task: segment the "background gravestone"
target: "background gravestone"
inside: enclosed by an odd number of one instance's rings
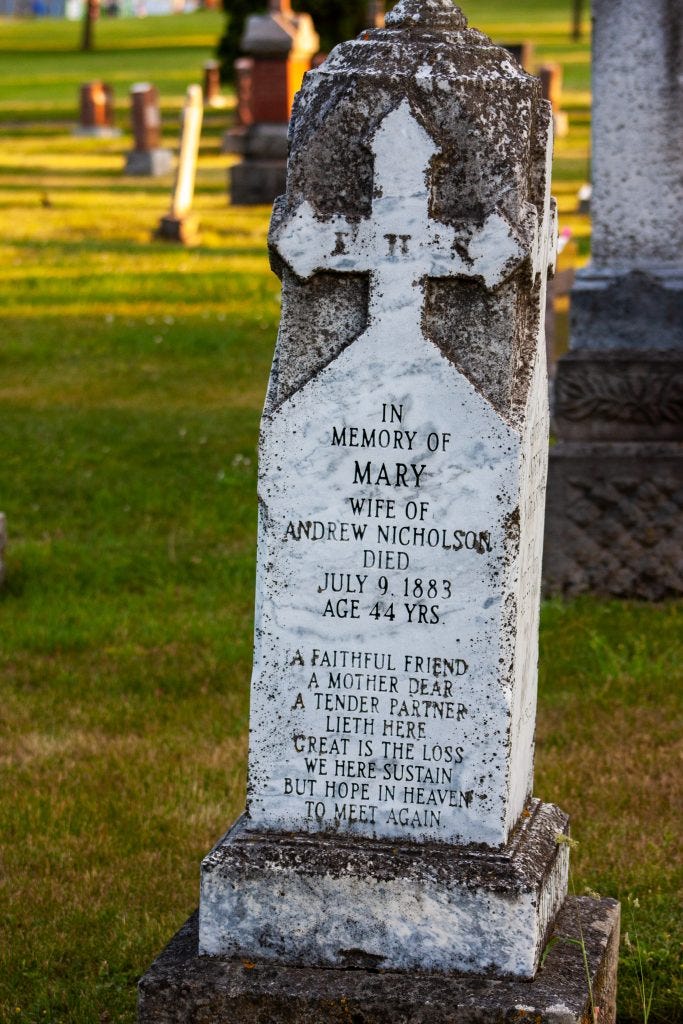
[[[218,61],[214,60],[210,60],[204,63],[203,93],[205,106],[216,108],[223,108],[226,104],[226,99],[221,92],[220,65]]]
[[[245,56],[236,61],[235,70],[238,99],[238,126],[226,133],[223,145],[224,151],[239,154],[245,159],[229,169],[229,189],[231,202],[236,205],[270,203],[285,190],[288,124],[294,98],[319,46],[319,39],[309,15],[293,13],[289,0],[270,0],[268,14],[249,17],[240,44]]]
[[[136,83],[130,89],[131,117],[135,147],[128,153],[123,174],[134,176],[162,176],[172,169],[172,153],[161,146],[161,119],[158,92],[154,86],[148,83]]]
[[[199,85],[192,85],[188,87],[181,118],[180,148],[176,176],[172,194],[170,211],[160,219],[156,237],[189,245],[196,244],[198,240],[198,224],[192,209],[196,171],[203,115],[203,103],[202,90]]]
[[[592,262],[577,274],[570,306],[570,353],[559,361],[555,391],[555,424],[560,443],[551,451],[544,575],[548,590],[572,595],[583,591],[656,600],[683,592],[683,485],[683,463],[680,445],[683,435],[683,94],[681,83],[682,8],[665,0],[597,0],[594,6],[592,142]]]
[[[111,86],[100,81],[91,81],[81,85],[79,93],[79,124],[75,130],[75,134],[96,137],[110,137],[119,135],[121,131],[114,126],[114,92]]]
[[[563,73],[562,65],[556,62],[549,62],[540,66],[537,73],[542,85],[543,95],[551,104],[553,115],[554,138],[563,138],[568,134],[569,124],[567,112],[561,109]]]
[[[247,811],[203,862],[198,935],[189,928],[141,982],[141,1021],[194,1020],[198,1010],[224,1021],[295,1020],[425,1021],[426,1004],[434,1022],[511,1019],[524,991],[524,1012],[548,1021],[561,1005],[565,1022],[586,1019],[588,968],[602,1021],[613,1021],[618,910],[612,902],[567,903],[566,814],[532,797],[538,622],[548,426],[543,319],[547,271],[554,261],[557,224],[550,194],[551,112],[537,81],[476,31],[449,0],[402,0],[379,29],[337,48],[305,81],[293,114],[286,194],[276,203],[270,233],[271,258],[283,284],[282,318],[261,429],[256,611]],[[576,914],[585,915],[588,967],[574,945],[538,970],[546,942]],[[436,972],[421,989],[419,972]]]

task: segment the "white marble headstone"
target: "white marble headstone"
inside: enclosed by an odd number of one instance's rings
[[[372,210],[369,217],[352,222],[339,215],[323,221],[305,201],[273,233],[274,248],[302,280],[324,271],[370,275],[368,327],[355,342],[263,419],[260,466],[256,648],[252,691],[249,813],[255,827],[289,831],[347,831],[368,836],[501,845],[523,809],[531,787],[541,536],[547,441],[546,387],[542,345],[538,346],[522,422],[512,423],[424,336],[421,324],[427,278],[475,277],[494,290],[529,259],[539,272],[552,244],[552,218],[536,226],[531,248],[499,209],[492,210],[481,225],[460,231],[430,215],[431,166],[440,151],[405,98],[380,122],[371,140],[374,166]]]
[[[554,257],[556,225],[550,194],[551,113],[537,82],[467,23],[451,0],[400,0],[381,28],[335,49],[322,67],[306,76],[291,122],[286,194],[275,203],[269,241],[272,263],[283,284],[282,317],[261,428],[255,637],[247,811],[203,861],[199,924],[199,952],[292,965],[462,971],[532,977],[566,889],[567,855],[554,841],[568,821],[560,810],[532,799],[540,571],[548,429],[543,313],[547,270]]]

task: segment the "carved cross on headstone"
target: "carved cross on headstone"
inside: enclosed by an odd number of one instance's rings
[[[419,322],[423,305],[423,279],[464,276],[480,278],[488,289],[502,284],[530,255],[535,266],[539,262],[535,210],[529,210],[531,244],[517,233],[500,210],[491,212],[480,227],[459,231],[448,224],[430,219],[430,166],[439,149],[415,117],[406,99],[401,104],[384,118],[373,136],[371,147],[374,158],[374,194],[371,217],[354,224],[340,215],[321,222],[310,203],[305,200],[291,217],[276,228],[271,240],[278,252],[298,277],[304,280],[321,271],[371,274],[369,316],[379,319],[397,310]]]

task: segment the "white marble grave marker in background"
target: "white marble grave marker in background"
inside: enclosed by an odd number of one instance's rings
[[[170,210],[160,221],[157,233],[158,237],[191,245],[198,241],[198,228],[197,219],[192,212],[197,164],[203,116],[203,95],[200,85],[192,85],[188,87],[181,118],[180,146],[176,176],[172,193]]]

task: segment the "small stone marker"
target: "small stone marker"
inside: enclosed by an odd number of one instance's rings
[[[247,54],[236,62],[239,125],[224,135],[223,151],[241,154],[245,159],[229,169],[229,186],[231,201],[235,205],[269,203],[285,190],[287,147],[287,129],[293,100],[320,44],[309,14],[294,14],[288,0],[270,0],[268,14],[248,17],[240,48]]]
[[[203,93],[205,106],[216,108],[223,108],[226,104],[226,99],[221,93],[220,65],[218,61],[214,60],[208,60],[204,65]]]
[[[593,6],[591,263],[577,273],[570,304],[570,351],[558,364],[555,391],[555,426],[559,442],[551,452],[544,578],[549,591],[571,595],[588,591],[606,595],[658,600],[683,594],[683,490],[683,242],[683,103],[680,47],[672,44],[683,36],[683,9],[664,0],[645,0],[637,4],[597,0]]]
[[[168,173],[172,167],[172,155],[170,151],[161,147],[161,120],[158,93],[155,87],[148,83],[137,83],[132,86],[130,91],[132,124],[134,139],[134,148],[128,153],[124,173],[133,176],[159,176]]]
[[[293,113],[286,194],[275,205],[269,241],[273,265],[283,281],[282,319],[261,429],[257,590],[247,810],[203,862],[198,937],[189,926],[141,983],[141,1022],[161,1021],[172,1002],[177,1020],[194,1020],[198,1009],[230,1022],[343,1020],[392,1021],[437,1023],[511,1020],[518,1011],[549,1022],[561,1006],[564,1022],[584,1021],[590,1005],[582,952],[572,945],[572,968],[551,956],[537,973],[548,938],[579,908],[566,898],[568,850],[556,837],[568,830],[565,813],[532,797],[538,618],[548,427],[543,318],[546,278],[556,246],[555,206],[549,195],[553,122],[539,84],[468,24],[450,0],[401,0],[378,29],[336,48],[321,68],[307,76]],[[618,911],[613,902],[581,904],[592,943],[585,957],[602,1021],[613,1021]]]
[[[553,114],[554,138],[564,138],[568,133],[569,125],[567,112],[561,109],[563,73],[561,64],[554,62],[541,65],[538,70],[538,76],[541,81],[543,97],[551,103]]]
[[[179,158],[170,211],[161,219],[157,233],[157,237],[190,245],[198,243],[198,226],[196,218],[192,213],[192,208],[196,170],[203,114],[203,103],[201,86],[191,84],[188,88],[181,119],[181,134]]]
[[[96,137],[114,137],[120,135],[120,130],[114,126],[114,92],[111,86],[100,81],[91,81],[80,86],[80,122],[74,134]]]

